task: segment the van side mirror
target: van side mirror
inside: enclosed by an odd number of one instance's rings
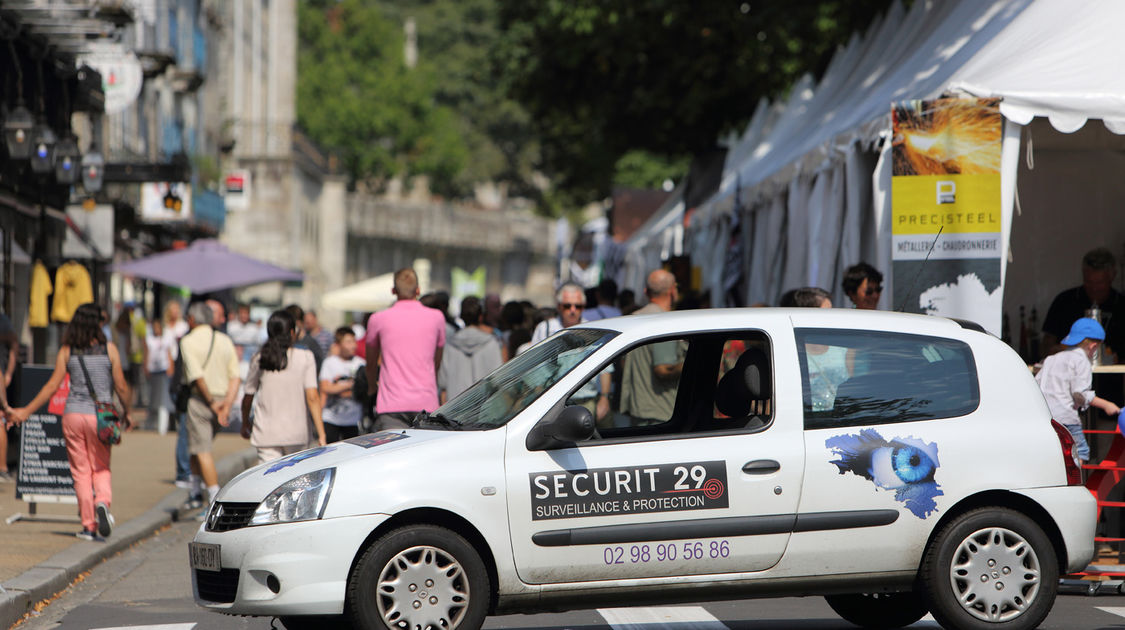
[[[594,434],[596,426],[593,416],[587,408],[579,405],[565,406],[554,418],[545,418],[535,425],[528,434],[525,444],[528,449],[534,451],[570,447],[576,443],[590,439]]]

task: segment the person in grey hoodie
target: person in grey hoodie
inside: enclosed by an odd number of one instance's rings
[[[447,341],[438,376],[438,383],[442,405],[500,366],[502,362],[501,346],[491,327],[483,322],[483,310],[480,298],[473,296],[462,299],[460,316],[466,326],[453,334]]]

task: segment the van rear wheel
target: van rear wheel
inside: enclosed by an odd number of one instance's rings
[[[955,518],[938,533],[925,553],[920,574],[927,603],[936,620],[945,627],[969,630],[1029,630],[1038,626],[1048,614],[1055,599],[1059,574],[1058,560],[1051,541],[1039,526],[1026,515],[1007,508],[992,507],[973,510]]]
[[[916,622],[928,613],[926,605],[921,596],[913,592],[875,593],[832,595],[825,596],[826,601],[833,610],[844,619],[863,628],[874,629],[888,629],[904,627]]]

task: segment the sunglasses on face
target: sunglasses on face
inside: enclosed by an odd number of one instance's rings
[[[584,308],[584,304],[572,303],[559,303],[560,310],[572,310],[570,309],[583,310]]]

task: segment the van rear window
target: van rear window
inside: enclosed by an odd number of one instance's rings
[[[971,413],[979,406],[979,386],[971,348],[963,342],[943,338],[884,332],[804,328],[795,331],[802,375],[803,399],[806,429],[829,428],[955,417]]]

